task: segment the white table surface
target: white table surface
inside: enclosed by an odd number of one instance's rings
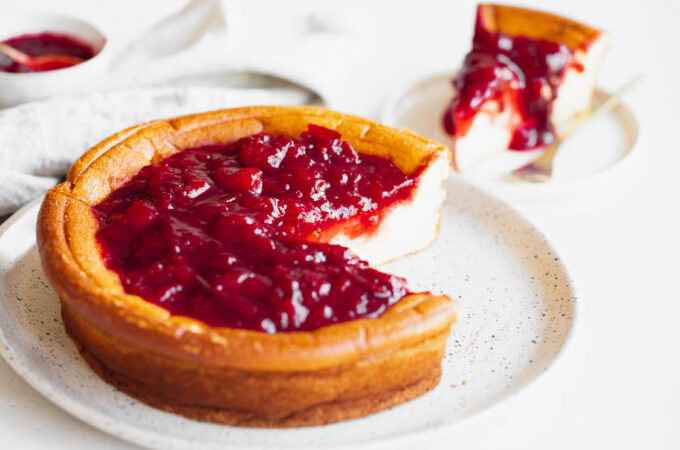
[[[671,1],[548,1],[526,3],[576,18],[610,31],[614,41],[601,73],[600,86],[613,90],[641,71],[648,75],[645,83],[625,100],[638,116],[641,127],[641,165],[628,183],[585,198],[515,204],[552,241],[573,275],[579,290],[577,329],[570,347],[554,368],[510,402],[449,430],[415,441],[404,440],[403,448],[528,449],[661,449],[680,448],[680,353],[678,333],[680,326],[680,149],[677,138],[680,122],[675,107],[679,103],[680,3]],[[420,0],[416,2],[374,2],[362,1],[324,2],[302,1],[270,3],[261,0],[239,4],[244,12],[274,11],[281,19],[308,9],[349,12],[372,30],[369,37],[376,47],[375,66],[354,69],[361,72],[362,85],[349,88],[347,95],[366,95],[371,106],[353,112],[374,117],[387,94],[410,79],[457,67],[469,46],[474,18],[474,2]],[[131,446],[87,426],[45,400],[0,360],[0,448],[119,449]],[[2,0],[2,12],[51,10],[80,16],[99,24],[112,39],[129,40],[164,15],[182,6],[183,0],[162,1]]]

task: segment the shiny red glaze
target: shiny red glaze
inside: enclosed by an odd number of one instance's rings
[[[510,150],[526,150],[548,145],[555,140],[555,131],[550,119],[553,102],[557,95],[557,89],[569,67],[582,71],[583,67],[574,60],[574,50],[564,44],[518,36],[510,36],[502,32],[493,33],[487,30],[478,14],[472,49],[467,55],[460,71],[453,82],[457,93],[444,113],[443,122],[445,130],[452,135],[458,132],[464,135],[478,109],[488,100],[499,100],[502,104],[515,103],[521,118],[520,123],[515,129],[510,146]]]
[[[145,167],[127,183],[94,208],[101,226],[97,235],[107,267],[118,273],[126,292],[135,294],[176,314],[192,317],[213,326],[239,327],[270,332],[305,330],[354,319],[376,317],[408,293],[405,280],[374,270],[344,247],[318,242],[328,238],[324,233],[350,219],[368,233],[374,228],[389,207],[412,197],[419,173],[406,175],[387,159],[359,154],[333,130],[309,124],[309,131],[296,138],[256,134],[229,145],[185,150],[158,164]]]
[[[49,54],[55,54],[79,57],[88,60],[95,56],[95,51],[87,44],[73,37],[66,34],[50,32],[42,32],[44,33],[28,34],[10,38],[3,41],[1,41],[30,56],[37,56]],[[73,63],[61,61],[53,61],[42,64],[38,67],[34,67],[30,68],[22,64],[15,62],[4,55],[0,54],[0,71],[15,73],[39,72],[59,69],[72,66]]]

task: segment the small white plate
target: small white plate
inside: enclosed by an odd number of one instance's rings
[[[634,156],[639,152],[634,152],[638,138],[638,123],[633,113],[622,103],[609,112],[593,117],[582,130],[565,141],[556,157],[552,179],[545,183],[517,183],[504,181],[501,176],[513,168],[526,164],[540,155],[540,151],[509,152],[490,159],[464,175],[468,179],[507,200],[535,200],[590,193],[624,180],[635,167]],[[452,83],[455,74],[446,73],[425,78],[397,91],[387,102],[382,110],[381,119],[385,124],[399,128],[407,128],[449,146],[451,139],[443,130],[442,115],[454,94]],[[594,101],[599,102],[609,95],[603,91],[597,89]]]
[[[397,441],[450,427],[502,400],[511,397],[549,367],[567,342],[574,322],[575,293],[566,270],[545,238],[513,210],[454,175],[445,182],[449,197],[443,208],[440,237],[429,249],[382,267],[387,271],[406,276],[413,289],[448,294],[461,302],[464,312],[452,330],[443,364],[443,376],[439,387],[418,399],[369,417],[326,426],[295,429],[253,429],[222,426],[190,420],[151,408],[125,395],[98,378],[81,358],[63,328],[58,298],[44,277],[35,240],[35,226],[39,200],[27,205],[0,227],[0,352],[17,373],[47,398],[80,419],[110,434],[141,445],[157,448],[314,448]]]

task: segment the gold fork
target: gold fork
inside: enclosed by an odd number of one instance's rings
[[[562,143],[570,136],[578,131],[592,118],[597,115],[610,111],[620,103],[624,94],[644,79],[643,75],[638,75],[601,103],[590,111],[576,117],[570,124],[565,132],[551,144],[547,146],[541,156],[532,162],[515,170],[509,174],[504,176],[505,181],[520,182],[529,182],[533,183],[549,181],[552,175],[554,159]]]

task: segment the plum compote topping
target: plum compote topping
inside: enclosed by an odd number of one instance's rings
[[[72,36],[63,33],[44,32],[32,34],[27,34],[6,39],[2,42],[30,56],[35,57],[46,55],[58,55],[66,57],[76,57],[85,60],[93,58],[96,53],[89,45]],[[12,60],[0,52],[0,72],[18,73],[41,72],[55,70],[70,67],[76,64],[70,59],[56,57],[30,67]]]
[[[408,293],[404,279],[375,270],[344,247],[327,243],[332,231],[349,222],[369,234],[389,208],[412,197],[420,172],[407,176],[388,159],[357,153],[336,131],[310,124],[307,132],[296,138],[280,135],[256,134],[224,146],[204,147],[184,150],[157,164],[147,166],[93,209],[101,225],[97,237],[106,266],[118,273],[125,290],[176,314],[191,317],[213,326],[237,327],[268,332],[311,330],[334,323],[363,318],[375,318]]]

